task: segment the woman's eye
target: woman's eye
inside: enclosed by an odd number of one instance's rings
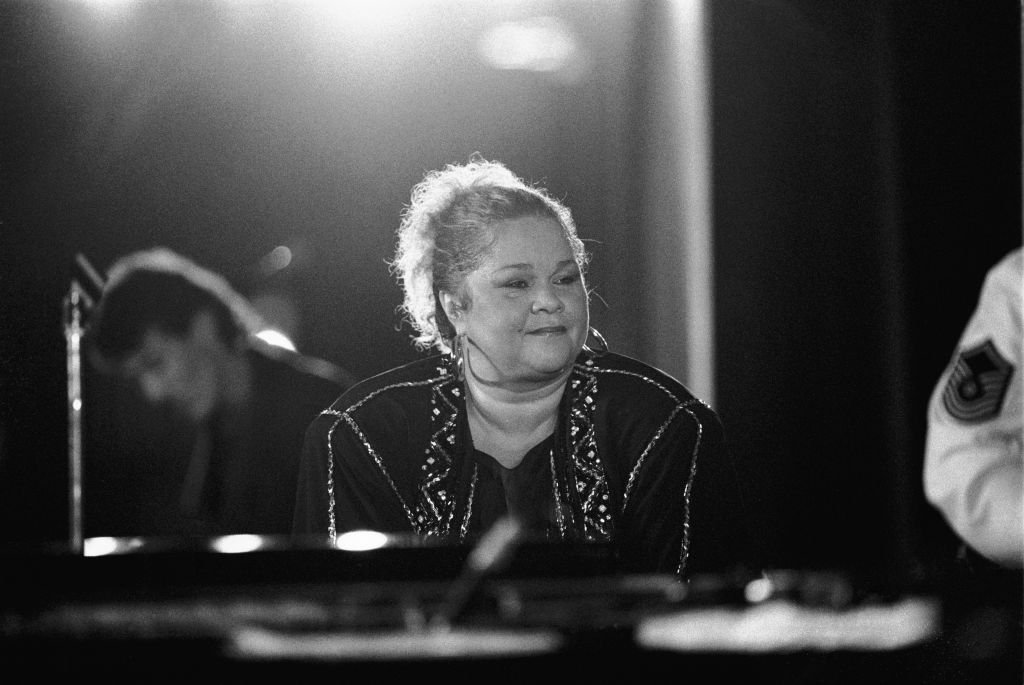
[[[506,283],[505,286],[506,287],[518,289],[527,288],[529,284],[524,280],[515,280]]]
[[[562,276],[557,279],[557,282],[561,284],[571,284],[575,282],[579,279],[579,274],[573,273]]]

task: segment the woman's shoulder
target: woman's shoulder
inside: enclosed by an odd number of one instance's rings
[[[670,374],[650,364],[620,353],[607,352],[598,354],[585,352],[580,357],[577,367],[584,374],[591,373],[598,377],[600,386],[625,398],[649,395],[658,396],[680,403],[700,402],[686,385]]]
[[[412,401],[419,395],[426,397],[437,387],[453,381],[444,356],[436,354],[397,366],[359,381],[338,397],[326,412],[333,414],[357,411],[369,407],[378,407],[391,403],[400,405]]]
[[[580,374],[594,378],[593,398],[596,411],[609,426],[660,426],[667,417],[688,416],[706,428],[720,434],[721,419],[715,410],[674,376],[652,365],[622,354],[608,352],[592,356],[577,365]]]

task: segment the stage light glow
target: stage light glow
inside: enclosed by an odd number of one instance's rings
[[[256,337],[271,345],[294,351],[298,351],[296,347],[289,337],[279,330],[267,328],[256,333]]]
[[[259,549],[264,546],[264,538],[258,535],[244,534],[237,534],[218,537],[211,541],[210,546],[214,551],[224,553],[241,553],[254,551]]]
[[[83,556],[90,557],[95,557],[116,554],[133,551],[139,548],[144,544],[142,538],[124,538],[100,536],[96,537],[88,538],[83,541]]]
[[[331,15],[348,26],[359,28],[381,27],[403,17],[411,9],[424,4],[423,0],[377,0],[373,1],[363,0],[318,0],[320,1],[304,3],[320,14]]]
[[[116,23],[127,19],[132,13],[132,6],[136,4],[136,0],[85,0],[84,4],[102,21],[107,24]]]
[[[85,0],[86,4],[90,6],[102,9],[109,8],[122,8],[128,5],[133,4],[134,0]]]
[[[369,41],[368,46],[378,41],[391,39],[402,31],[424,7],[430,4],[427,0],[309,0],[292,4],[306,20],[308,41],[329,44],[339,40],[360,42]]]
[[[478,50],[485,62],[496,69],[556,73],[574,80],[580,77],[585,69],[585,54],[571,27],[557,18],[548,16],[537,16],[525,20],[505,22],[497,25],[483,34],[478,42]]]
[[[261,258],[259,267],[262,274],[267,276],[288,267],[291,263],[293,259],[293,252],[288,246],[280,245],[271,250]]]
[[[744,591],[745,599],[751,603],[760,603],[768,600],[771,596],[774,590],[774,586],[770,579],[763,577],[750,582],[745,586]]]
[[[337,549],[349,551],[364,551],[381,548],[386,545],[388,538],[386,534],[377,531],[367,530],[348,531],[338,536],[335,543]]]
[[[110,537],[99,537],[88,539],[84,541],[84,556],[91,557],[108,555],[114,553],[117,549],[117,542],[116,538]]]

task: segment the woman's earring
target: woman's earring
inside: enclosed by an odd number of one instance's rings
[[[591,325],[588,332],[588,340],[592,337],[597,341],[598,345],[596,348],[590,347],[585,342],[583,348],[598,356],[601,356],[609,351],[608,343],[601,333]]]
[[[456,379],[461,382],[465,380],[464,357],[464,343],[462,335],[456,335],[452,341],[451,347],[452,349],[452,372]]]

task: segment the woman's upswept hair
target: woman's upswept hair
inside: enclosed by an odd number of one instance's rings
[[[404,297],[401,312],[417,332],[413,339],[417,348],[423,350],[434,347],[443,352],[449,352],[455,329],[441,307],[439,291],[458,293],[466,276],[478,267],[487,255],[494,238],[490,228],[497,222],[525,217],[549,218],[560,224],[582,274],[589,259],[568,208],[550,196],[545,189],[525,182],[498,161],[488,161],[475,154],[467,164],[450,164],[442,169],[429,172],[412,190],[410,204],[403,210],[395,256],[389,265],[403,287]]]

